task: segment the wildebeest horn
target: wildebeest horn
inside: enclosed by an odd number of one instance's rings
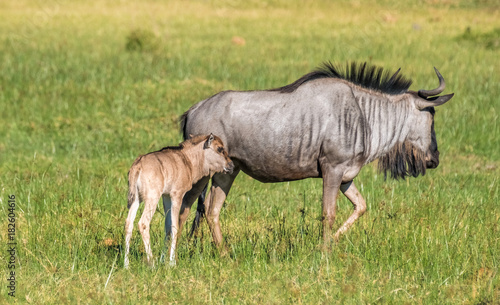
[[[454,95],[454,92],[450,94],[437,97],[432,97],[424,100],[420,99],[419,98],[417,102],[416,100],[416,105],[417,109],[421,110],[428,107],[434,107],[439,106],[445,103],[451,99]]]
[[[420,90],[418,91],[418,95],[423,98],[425,98],[438,95],[439,94],[444,91],[445,87],[445,83],[444,79],[438,70],[434,67],[434,68],[439,80],[439,87],[435,89],[431,90]]]

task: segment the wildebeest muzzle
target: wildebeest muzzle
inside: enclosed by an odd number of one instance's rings
[[[426,159],[426,168],[431,169],[436,169],[439,164],[439,151],[436,150],[435,152],[429,153],[427,158]]]

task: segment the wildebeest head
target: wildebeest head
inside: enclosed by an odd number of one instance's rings
[[[438,88],[431,90],[420,90],[417,92],[410,92],[411,100],[411,114],[408,118],[408,125],[409,130],[407,139],[402,143],[398,144],[391,152],[379,159],[379,169],[384,171],[386,175],[388,170],[391,174],[392,178],[404,178],[409,175],[416,177],[420,174],[424,175],[427,168],[436,168],[439,164],[439,154],[434,125],[434,119],[435,111],[434,107],[442,105],[452,98],[455,94],[436,96],[445,90],[445,82],[439,71],[435,68],[440,83]]]
[[[211,133],[206,139],[203,146],[205,161],[206,166],[208,166],[211,173],[222,173],[231,174],[234,168],[234,164],[229,157],[227,152],[221,139]]]
[[[425,154],[426,168],[436,168],[439,164],[439,153],[436,138],[434,127],[434,116],[435,112],[434,107],[442,105],[451,99],[454,95],[453,93],[448,95],[436,96],[445,90],[445,83],[444,79],[437,69],[434,68],[439,80],[439,87],[432,90],[419,90],[415,101],[415,105],[421,116],[426,117],[422,120],[425,125],[423,129],[424,135],[421,137],[422,141],[422,147],[425,148]]]

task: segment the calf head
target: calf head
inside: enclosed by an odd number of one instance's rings
[[[206,139],[203,146],[205,166],[207,167],[211,173],[220,173],[231,174],[234,168],[234,164],[229,157],[227,152],[221,139],[211,133]]]

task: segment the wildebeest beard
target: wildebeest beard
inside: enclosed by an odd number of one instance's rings
[[[384,172],[384,178],[386,179],[389,171],[391,178],[398,180],[400,178],[405,179],[405,177],[410,176],[416,177],[419,175],[425,175],[426,167],[425,153],[421,150],[417,148],[410,142],[406,141],[398,144],[390,151],[385,155],[379,158],[378,163],[378,168],[380,172]]]

